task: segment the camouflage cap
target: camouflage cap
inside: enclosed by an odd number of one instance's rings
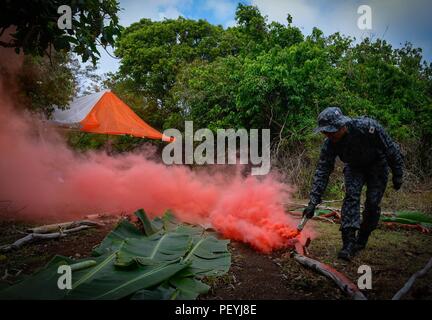
[[[318,117],[318,127],[314,129],[314,133],[323,132],[336,132],[348,122],[350,118],[343,115],[341,110],[337,107],[328,107],[321,112]]]

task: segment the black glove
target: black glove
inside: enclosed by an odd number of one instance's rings
[[[315,205],[311,204],[310,204],[304,209],[303,213],[303,217],[306,216],[306,218],[311,219],[314,215],[315,209]]]
[[[395,190],[399,190],[401,188],[403,181],[403,180],[402,176],[393,176],[392,181],[393,179],[393,185]]]

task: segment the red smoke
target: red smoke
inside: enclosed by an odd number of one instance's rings
[[[195,172],[184,166],[168,166],[146,159],[143,153],[127,154],[112,157],[100,152],[79,154],[69,149],[63,140],[55,131],[43,127],[38,119],[23,112],[18,113],[6,93],[4,85],[0,90],[0,200],[11,200],[16,209],[25,205],[25,209],[19,212],[19,218],[62,220],[82,217],[86,214],[108,212],[130,212],[142,207],[151,215],[160,215],[170,208],[181,220],[193,223],[209,224],[226,237],[248,243],[261,251],[266,252],[287,246],[297,223],[287,216],[281,203],[289,201],[291,189],[270,176],[260,180],[254,177],[243,178],[237,174],[227,176],[222,173]]]

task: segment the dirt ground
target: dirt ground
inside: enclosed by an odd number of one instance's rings
[[[356,285],[359,277],[358,268],[362,265],[369,265],[372,270],[372,289],[362,291],[367,298],[374,300],[390,299],[399,290],[412,274],[423,268],[432,256],[432,236],[413,231],[377,229],[371,237],[368,248],[353,259],[350,263],[335,258],[341,245],[339,225],[322,222],[311,221],[319,236],[312,241],[309,250],[309,256],[329,265],[348,276]],[[297,300],[320,299],[349,299],[332,282],[323,276],[303,267],[290,257],[290,251],[281,251],[269,255],[259,254],[246,245],[232,241],[231,248],[233,260],[231,269],[226,276],[209,282],[212,286],[211,291],[201,299],[292,299]],[[417,280],[412,290],[404,299],[432,299],[432,270],[425,277]]]
[[[198,298],[203,299],[290,299],[295,300],[314,299],[348,299],[329,279],[300,265],[290,257],[289,249],[267,255],[259,253],[242,243],[231,241],[232,265],[229,272],[224,277],[204,279],[212,287],[208,293]],[[362,291],[370,299],[390,299],[403,285],[413,273],[421,269],[432,256],[432,235],[427,235],[414,231],[377,229],[371,238],[368,249],[357,256],[350,264],[336,259],[336,254],[340,247],[340,234],[338,225],[320,221],[310,221],[319,236],[311,242],[309,249],[311,257],[328,264],[345,274],[355,283],[360,275],[357,271],[359,266],[365,264],[372,268],[372,289]],[[45,241],[27,245],[16,251],[0,254],[0,284],[3,286],[14,282],[16,273],[30,274],[45,265],[54,255],[58,254],[74,258],[80,258],[90,255],[94,246],[98,245],[115,224],[111,223],[97,229],[91,229],[59,239]],[[34,225],[9,221],[2,221],[0,225],[0,245],[12,242],[21,237],[26,228]],[[432,299],[432,270],[426,277],[419,279],[405,299]]]

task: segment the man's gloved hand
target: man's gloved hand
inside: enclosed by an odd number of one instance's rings
[[[306,216],[306,218],[311,219],[314,215],[315,209],[315,205],[311,204],[310,204],[304,209],[303,213],[303,217]]]
[[[393,176],[392,181],[393,179],[393,185],[395,190],[399,190],[401,188],[403,181],[403,180],[402,176]]]

